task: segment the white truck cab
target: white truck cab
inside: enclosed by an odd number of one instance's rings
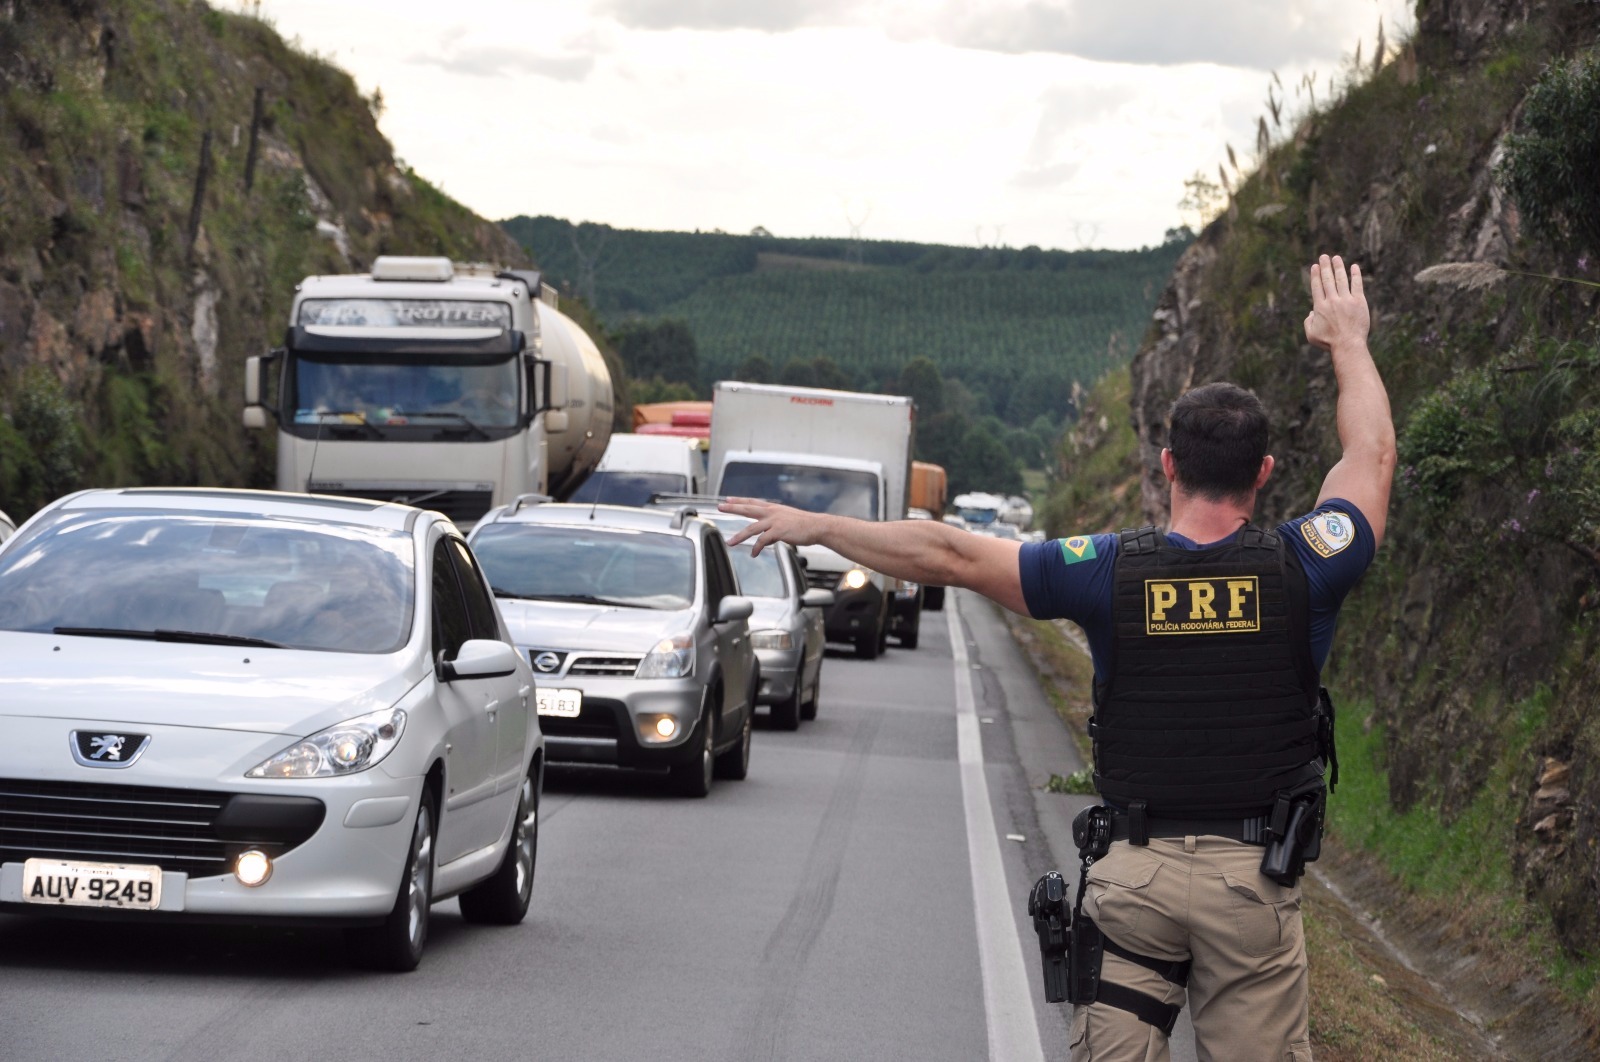
[[[595,344],[557,308],[557,297],[534,272],[455,264],[449,258],[379,257],[368,274],[307,277],[297,288],[283,347],[246,362],[244,425],[264,429],[270,416],[278,422],[277,487],[282,490],[364,497],[437,509],[467,527],[490,508],[526,493],[562,495],[575,488],[599,459],[609,437],[613,407],[609,373]]]
[[[620,433],[612,435],[597,467],[568,500],[577,503],[601,503],[628,506],[648,506],[653,495],[660,493],[702,495],[707,493],[705,453],[701,439],[667,435]]]

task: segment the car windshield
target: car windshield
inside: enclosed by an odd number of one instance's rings
[[[847,516],[868,520],[878,520],[877,476],[873,472],[790,464],[730,461],[724,470],[720,493],[730,496],[759,498],[778,502],[813,512]]]
[[[627,506],[646,506],[655,493],[683,493],[688,487],[685,475],[659,472],[598,471],[590,475],[569,500],[574,503],[590,504],[599,503]]]
[[[758,556],[752,557],[748,548],[735,547],[729,551],[739,583],[741,595],[765,598],[783,598],[787,596],[782,575],[777,548],[767,548]]]
[[[471,546],[498,596],[672,610],[687,608],[693,601],[695,584],[695,552],[692,544],[682,536],[602,527],[567,527],[495,522],[477,529]]]
[[[0,630],[91,634],[361,653],[392,653],[405,643],[412,624],[414,575],[413,544],[408,534],[341,524],[245,515],[134,510],[90,510],[53,513],[0,557]]]
[[[393,425],[451,426],[452,421],[493,428],[514,428],[520,423],[518,360],[507,357],[484,365],[457,358],[447,363],[417,363],[376,360],[376,356],[353,357],[297,354],[292,361],[294,422],[305,424],[342,422]]]

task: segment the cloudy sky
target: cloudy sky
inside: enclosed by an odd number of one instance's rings
[[[350,70],[366,93],[380,88],[387,108],[380,124],[403,160],[487,218],[540,213],[638,228],[745,232],[759,224],[780,235],[845,235],[855,223],[868,238],[1058,248],[1140,246],[1179,222],[1184,178],[1199,169],[1213,175],[1229,141],[1245,163],[1274,70],[1290,89],[1315,70],[1319,94],[1358,44],[1370,57],[1381,15],[1391,42],[1412,24],[1405,0],[638,0],[264,0],[260,10],[285,36]]]

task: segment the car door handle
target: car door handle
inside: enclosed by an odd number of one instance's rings
[[[531,691],[532,687],[528,685],[523,685],[518,688],[518,696],[525,699]]]
[[[486,711],[492,714],[497,711],[500,703],[499,699],[495,699],[487,702],[485,706]]]

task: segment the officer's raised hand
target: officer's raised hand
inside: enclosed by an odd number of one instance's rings
[[[1370,316],[1359,265],[1351,265],[1347,273],[1342,257],[1323,255],[1310,269],[1312,308],[1305,321],[1304,327],[1308,342],[1331,352],[1355,343],[1365,344],[1370,328]]]

